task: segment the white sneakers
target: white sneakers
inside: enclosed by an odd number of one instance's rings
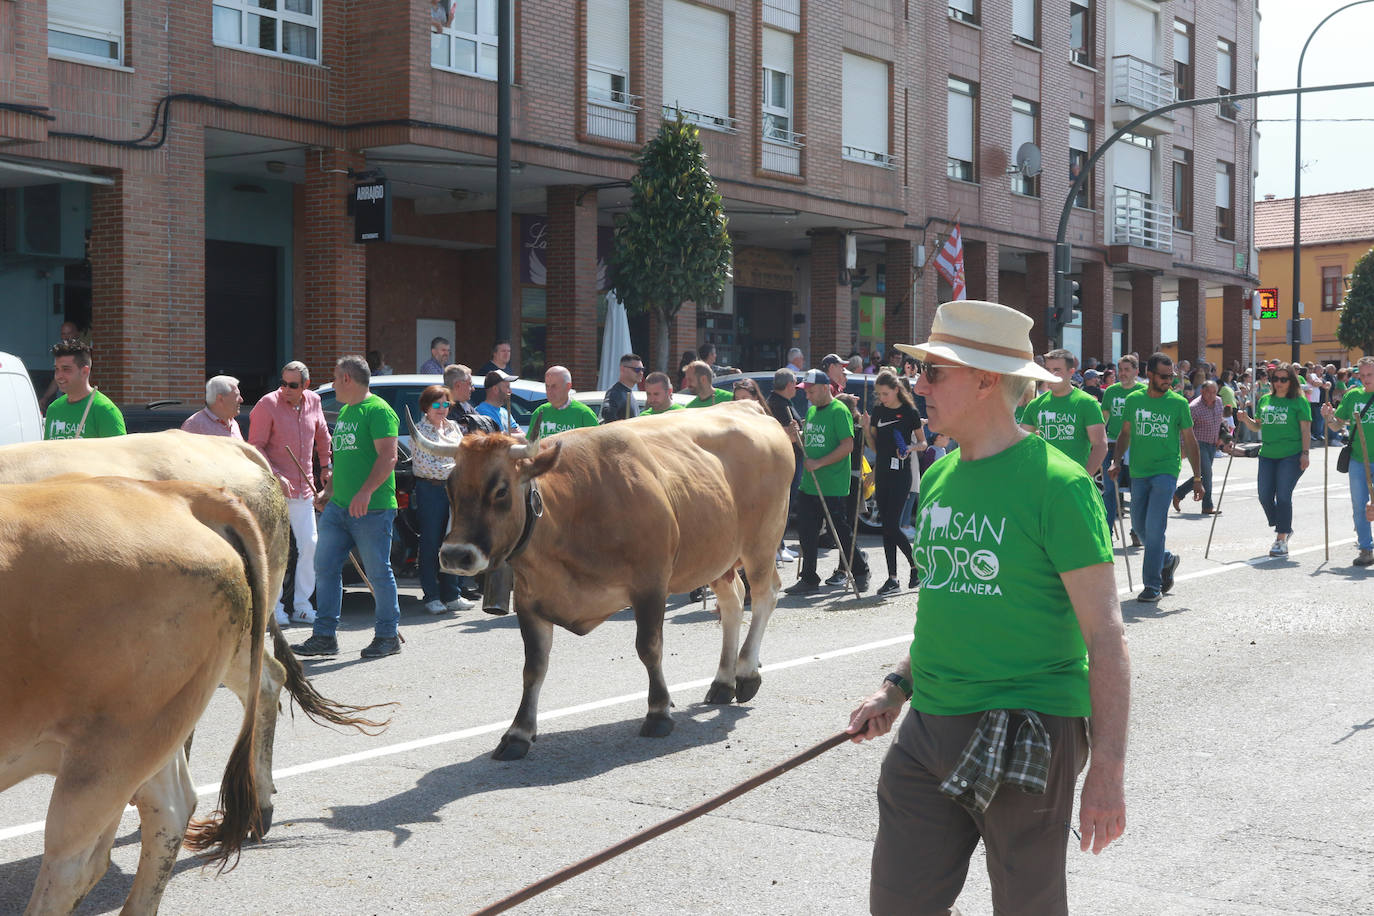
[[[447,613],[449,609],[443,602],[438,599],[432,599],[424,604],[424,608],[429,614],[436,615]]]
[[[789,548],[781,547],[777,553],[777,566],[789,562],[794,562],[797,558],[797,554]]]
[[[457,611],[468,610],[476,606],[475,602],[460,596],[446,603],[445,606],[448,610]]]
[[[281,629],[290,625],[290,620],[285,612],[283,607],[280,606],[275,609],[274,616],[277,624]]]
[[[1269,557],[1286,557],[1289,553],[1287,539],[1276,539],[1269,552]]]
[[[294,610],[291,616],[291,620],[300,624],[313,624],[316,619],[316,612],[313,608],[307,607],[306,608]]]

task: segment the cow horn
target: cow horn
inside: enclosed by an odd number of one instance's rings
[[[543,442],[540,438],[530,442],[511,446],[509,454],[512,459],[534,458],[538,453]]]
[[[455,457],[458,453],[459,445],[445,443],[425,437],[418,429],[407,405],[406,410],[407,421],[411,435],[411,440],[413,445],[430,454],[440,457]]]

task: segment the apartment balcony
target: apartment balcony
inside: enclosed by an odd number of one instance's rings
[[[680,114],[684,121],[694,124],[703,129],[732,134],[738,133],[737,118],[666,104],[661,107],[664,121],[673,121]]]
[[[803,135],[798,133],[773,127],[765,126],[762,139],[761,166],[765,170],[794,176],[800,174],[800,160]]]
[[[1119,188],[1114,189],[1109,227],[1110,258],[1113,262],[1151,269],[1167,269],[1172,262],[1173,246],[1173,221],[1171,208],[1162,205],[1141,191]]]
[[[634,144],[637,140],[637,123],[640,107],[635,104],[641,97],[622,92],[589,91],[586,116],[586,131],[587,135]]]
[[[1175,101],[1173,74],[1153,63],[1128,55],[1112,58],[1111,82],[1112,114],[1113,127],[1118,128],[1151,110],[1167,105]],[[1173,117],[1165,113],[1150,119],[1136,128],[1137,133],[1149,135],[1171,133],[1173,129]]]

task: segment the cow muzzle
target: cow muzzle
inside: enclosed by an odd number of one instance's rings
[[[482,551],[470,543],[442,544],[439,553],[439,565],[444,572],[456,575],[474,575],[487,569],[490,564],[490,558]]]

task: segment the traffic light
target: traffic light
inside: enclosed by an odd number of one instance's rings
[[[1056,285],[1056,300],[1051,310],[1051,336],[1057,335],[1059,330],[1066,325],[1076,323],[1079,318],[1079,310],[1081,298],[1081,285],[1079,281],[1064,277]]]
[[[1069,280],[1068,284],[1069,290],[1067,306],[1068,312],[1063,321],[1064,324],[1076,324],[1080,318],[1081,284],[1078,280]]]

